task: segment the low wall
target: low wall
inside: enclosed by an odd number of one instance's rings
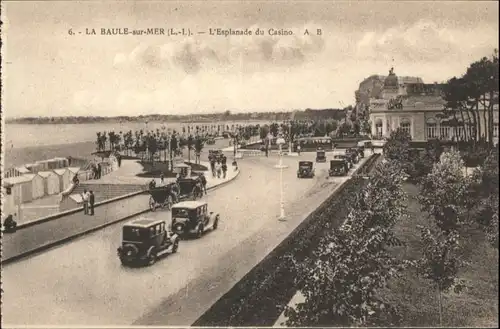
[[[288,260],[290,256],[300,260],[306,257],[317,247],[321,236],[329,229],[340,224],[347,215],[348,210],[346,204],[351,195],[364,186],[368,181],[357,179],[351,179],[339,188],[312,213],[283,241],[278,246],[198,319],[191,326],[272,326],[279,317],[284,308],[297,291],[294,283],[295,273]],[[380,160],[380,154],[375,154],[370,157],[367,162],[356,171],[353,175],[359,175],[361,170],[365,172],[375,165]]]

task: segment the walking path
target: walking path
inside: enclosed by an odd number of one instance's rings
[[[44,223],[23,228],[12,234],[4,234],[2,238],[3,260],[11,258],[28,251],[92,229],[101,225],[111,223],[149,211],[149,194],[140,194],[135,196],[106,204],[96,207],[94,216],[85,215],[82,211],[64,216]],[[207,189],[211,189],[235,179],[240,171],[229,170],[226,179],[221,179],[214,178],[207,174]]]

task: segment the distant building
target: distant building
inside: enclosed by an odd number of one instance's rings
[[[373,82],[377,76],[372,76],[370,82],[374,87],[369,94],[369,119],[371,123],[371,133],[374,138],[382,138],[390,136],[391,132],[399,128],[406,130],[411,136],[413,141],[427,141],[433,139],[453,140],[460,139],[464,135],[463,128],[455,130],[448,122],[452,118],[443,118],[443,106],[445,102],[441,94],[442,85],[436,83],[432,84],[425,84],[420,78],[406,77],[402,79],[395,74],[392,68],[382,85]],[[495,104],[493,134],[494,139],[498,142],[498,103]],[[482,128],[487,126],[484,117],[480,115]],[[366,101],[366,91],[363,95]],[[358,95],[363,94],[358,90]]]

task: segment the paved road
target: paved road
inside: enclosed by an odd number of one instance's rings
[[[116,254],[116,249],[120,243],[121,225],[115,225],[40,255],[4,267],[2,276],[4,291],[3,306],[4,322],[8,325],[131,325],[189,325],[257,263],[311,211],[345,178],[325,179],[326,164],[318,165],[316,179],[296,179],[297,158],[284,159],[291,167],[284,170],[286,201],[288,222],[276,221],[279,210],[278,170],[273,167],[277,158],[242,159],[239,164],[242,172],[234,182],[209,194],[207,198],[210,209],[222,214],[219,230],[209,233],[201,239],[181,242],[178,253],[160,261],[152,267],[135,269],[122,268]],[[170,212],[158,211],[143,216],[170,220]],[[302,159],[315,156],[305,154]]]

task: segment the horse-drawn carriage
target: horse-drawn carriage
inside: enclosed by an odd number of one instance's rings
[[[159,207],[163,208],[170,209],[173,204],[178,201],[179,189],[176,183],[170,183],[164,186],[150,186],[149,192],[150,194],[149,204],[151,211],[155,211]]]

